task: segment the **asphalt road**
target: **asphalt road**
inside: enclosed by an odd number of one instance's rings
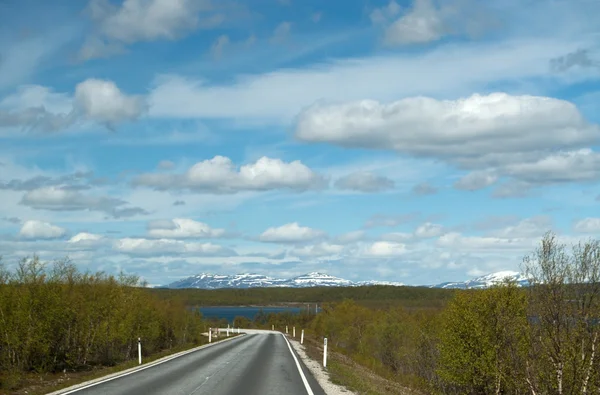
[[[190,395],[195,394],[224,395],[310,395],[326,395],[296,354],[296,358],[305,376],[305,381],[301,376],[298,366],[286,341],[281,334],[262,332],[245,335],[223,343],[218,343],[214,345],[149,368],[90,387],[68,393],[79,395],[98,395],[102,394],[121,395]]]

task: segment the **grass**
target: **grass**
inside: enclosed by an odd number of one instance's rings
[[[115,373],[129,369],[138,366],[137,358],[109,367],[92,367],[84,371],[60,373],[42,373],[15,374],[5,373],[0,376],[0,395],[43,395]],[[167,356],[208,344],[207,340],[198,344],[189,344],[176,347],[147,356],[143,360],[144,364],[150,363]],[[213,343],[227,339],[227,337],[213,338]],[[3,388],[9,386],[16,389],[10,391]],[[235,334],[229,337],[239,336]]]
[[[332,383],[342,386],[357,394],[366,395],[382,395],[415,394],[393,381],[379,376],[365,367],[355,362],[348,357],[340,353],[328,349],[328,357],[327,372]],[[323,352],[323,348],[321,344],[313,339],[305,337],[304,345],[307,355],[313,359],[318,361],[322,361]]]
[[[329,347],[328,352],[327,368],[331,382],[341,386],[357,394],[364,395],[420,395],[421,393],[415,391],[407,388],[394,381],[381,376],[354,361],[350,358],[338,352],[332,351]],[[309,337],[305,337],[304,345],[307,355],[311,358],[318,361],[322,361],[323,355],[323,348],[321,342]]]

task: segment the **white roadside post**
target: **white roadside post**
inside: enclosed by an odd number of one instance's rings
[[[300,343],[303,344],[304,336],[304,329],[302,329],[301,332],[301,339]]]
[[[227,337],[229,337],[229,334],[230,326],[228,323],[227,332]]]
[[[286,324],[286,334],[289,334],[288,327]]]
[[[238,329],[237,333],[240,334],[240,327],[238,327]]]
[[[274,331],[274,325],[272,325],[272,331]]]
[[[209,343],[213,342],[212,341],[212,328],[209,328],[209,334],[208,332],[209,338]]]
[[[293,338],[295,338],[296,331],[295,330],[295,325],[293,328]]]
[[[324,347],[323,362],[323,366],[326,367],[327,365],[327,338],[324,338]]]
[[[138,360],[140,366],[142,363],[141,343],[141,338],[138,338]]]

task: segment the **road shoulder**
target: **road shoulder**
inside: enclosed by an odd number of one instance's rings
[[[303,363],[323,390],[328,395],[356,395],[355,393],[339,385],[332,383],[330,379],[329,374],[323,367],[320,362],[316,361],[308,356],[303,345],[302,345],[295,339],[287,335],[287,337],[292,347]]]

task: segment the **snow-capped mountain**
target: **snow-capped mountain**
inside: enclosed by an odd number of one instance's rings
[[[447,288],[464,289],[483,288],[487,288],[495,284],[502,283],[506,278],[516,282],[518,286],[525,286],[529,285],[528,279],[521,273],[513,271],[500,271],[462,282],[447,282],[431,286],[435,288]]]
[[[299,288],[306,287],[368,286],[373,285],[403,286],[404,284],[397,282],[380,281],[374,280],[356,282],[318,272],[313,272],[287,279],[275,278],[263,275],[249,273],[233,275],[224,275],[203,273],[180,280],[161,287],[178,289],[189,288],[209,289],[232,288],[281,287]],[[486,288],[501,282],[506,278],[516,281],[517,285],[522,286],[530,285],[527,279],[522,273],[512,271],[502,271],[460,282],[447,282],[435,285],[430,285],[431,288],[463,289]]]
[[[404,286],[406,285],[400,282],[381,281],[375,280],[367,280],[369,281],[364,281],[356,282],[355,284],[359,286],[372,286],[377,285],[396,286]]]
[[[216,274],[203,273],[163,286],[166,288],[194,288],[207,289],[230,288],[280,287],[286,287],[295,288],[325,286],[329,287],[344,286],[379,285],[388,285],[401,286],[401,283],[378,281],[369,281],[355,282],[326,274],[318,272],[313,272],[287,279],[279,279],[257,274],[220,275]]]
[[[285,281],[285,286],[290,287],[303,287],[326,286],[351,286],[356,285],[351,281],[340,278],[322,273],[316,272],[312,272],[307,274],[298,276]]]
[[[249,273],[233,275],[223,275],[206,273],[202,273],[172,283],[165,286],[167,288],[194,288],[207,289],[230,288],[246,288],[283,286],[279,285],[287,280],[277,279],[262,275]]]

